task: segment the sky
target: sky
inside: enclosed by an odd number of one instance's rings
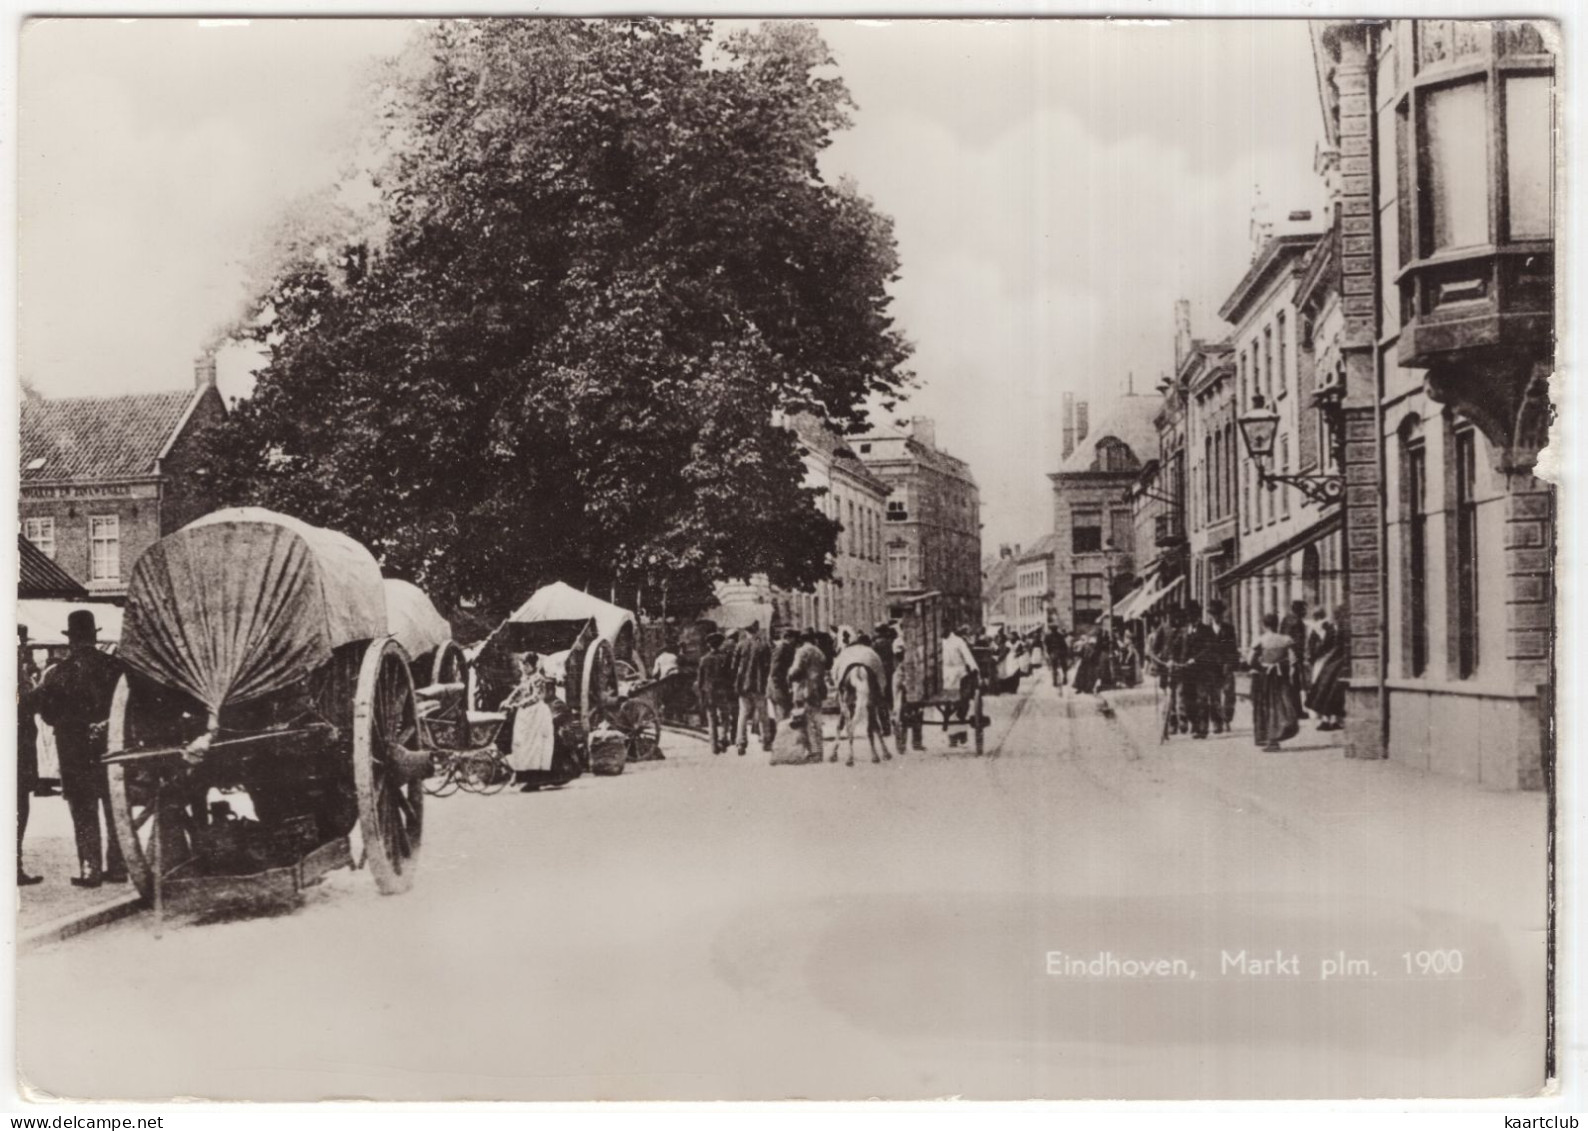
[[[1282,21],[1173,22],[899,20],[820,23],[857,105],[852,126],[823,157],[828,176],[848,174],[895,223],[902,264],[893,313],[916,350],[912,365],[923,384],[906,411],[936,418],[938,444],[969,462],[981,486],[985,546],[1033,541],[1051,527],[1050,473],[1059,462],[1062,394],[1090,400],[1094,423],[1129,382],[1146,393],[1172,365],[1174,301],[1188,298],[1199,335],[1221,336],[1216,311],[1249,264],[1252,209],[1260,197],[1278,220],[1297,208],[1323,215],[1322,185],[1312,169],[1323,126],[1305,23]],[[34,21],[23,30],[19,102],[20,375],[47,397],[177,388],[191,379],[193,359],[245,304],[245,266],[264,233],[289,202],[328,186],[344,167],[357,118],[359,79],[371,59],[398,50],[415,24],[396,20]],[[236,349],[221,354],[222,391],[246,391],[252,355]]]

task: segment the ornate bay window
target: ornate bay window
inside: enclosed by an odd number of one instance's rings
[[[1397,280],[1404,324],[1398,347],[1400,364],[1426,369],[1429,395],[1458,409],[1486,433],[1507,469],[1529,470],[1548,428],[1547,378],[1553,353],[1554,54],[1540,30],[1524,22],[1424,20],[1396,24],[1401,55],[1416,63],[1396,106],[1400,174],[1408,190],[1399,193],[1399,264],[1383,265]]]

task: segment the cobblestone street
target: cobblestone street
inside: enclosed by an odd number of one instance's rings
[[[147,915],[21,957],[19,1042],[24,1078],[53,1094],[82,1094],[82,1065],[93,1064],[94,1095],[414,1098],[747,1098],[1407,1095],[1528,1092],[1542,1079],[1544,798],[1491,792],[1344,758],[1303,738],[1282,755],[1261,754],[1242,733],[1225,740],[1156,742],[1151,704],[1122,705],[1107,719],[1092,698],[1064,697],[1037,676],[1018,696],[989,700],[991,758],[952,751],[929,731],[926,752],[882,764],[769,767],[763,755],[712,757],[699,742],[669,733],[666,760],[545,794],[433,801],[421,880],[408,896],[380,898],[365,874],[338,873],[293,913],[171,926],[156,940]],[[1196,977],[1054,976],[1050,951],[1088,962],[1183,960]],[[1461,950],[1460,976],[1407,975],[1405,953]],[[1225,956],[1295,956],[1297,976],[1231,971]]]

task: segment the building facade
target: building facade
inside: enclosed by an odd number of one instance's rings
[[[1061,619],[1061,609],[1056,581],[1061,541],[1057,535],[1049,533],[1016,556],[1016,613],[1011,626],[1023,632],[1044,628],[1048,623]]]
[[[1267,236],[1247,272],[1218,313],[1233,326],[1228,339],[1233,352],[1234,404],[1241,415],[1266,407],[1279,415],[1269,472],[1288,476],[1320,474],[1326,454],[1319,449],[1325,419],[1314,399],[1314,365],[1298,315],[1298,289],[1310,257],[1326,237],[1321,231],[1301,231]],[[1319,502],[1291,486],[1271,480],[1264,482],[1253,459],[1238,459],[1236,510],[1240,563],[1213,579],[1213,586],[1228,592],[1234,622],[1243,640],[1252,641],[1262,630],[1262,618],[1271,612],[1283,618],[1294,600],[1315,608],[1326,598],[1324,578],[1336,579],[1343,552],[1343,513],[1339,497]],[[1200,487],[1194,475],[1192,511],[1229,518],[1219,501],[1217,485]],[[1195,442],[1210,452],[1216,435],[1209,429]],[[1210,399],[1208,422],[1219,418]]]
[[[1016,557],[1022,549],[1019,545],[1002,544],[999,548],[998,556],[987,561],[984,566],[982,580],[982,597],[983,611],[981,621],[982,626],[1008,625],[1013,623],[1018,608],[1017,593]]]
[[[855,456],[851,445],[813,417],[798,414],[785,422],[800,441],[806,471],[805,486],[821,491],[815,503],[825,516],[839,523],[832,579],[818,583],[810,593],[775,589],[763,575],[744,581],[720,581],[716,587],[719,609],[710,617],[727,626],[744,626],[754,621],[765,627],[827,630],[844,625],[868,631],[887,616],[884,555],[885,503],[890,489]]]
[[[86,588],[93,599],[124,598],[130,572],[139,555],[160,538],[212,509],[193,467],[199,434],[224,417],[226,409],[216,386],[213,357],[197,362],[194,388],[176,392],[105,397],[60,399],[25,398],[21,406],[20,532],[35,547]]]
[[[886,590],[891,598],[933,591],[942,593],[944,617],[953,624],[978,624],[983,616],[979,488],[967,464],[937,447],[933,422],[917,416],[903,435],[876,434],[852,438],[849,443],[866,467],[888,486],[884,539]]]
[[[1051,557],[1049,587],[1053,595],[1055,619],[1069,631],[1084,631],[1102,620],[1114,603],[1134,587],[1137,565],[1136,518],[1131,491],[1145,465],[1158,459],[1159,439],[1155,419],[1162,403],[1157,396],[1125,395],[1049,477],[1054,489],[1054,551]]]
[[[1333,182],[1341,300],[1336,366],[1344,438],[1351,660],[1346,749],[1354,757],[1393,759],[1500,788],[1539,788],[1552,762],[1555,506],[1553,487],[1533,474],[1538,453],[1548,443],[1550,375],[1554,368],[1554,194],[1559,172],[1554,56],[1550,38],[1526,21],[1336,21],[1315,26],[1314,46],[1328,142],[1339,170]]]
[[[1177,383],[1185,403],[1185,441],[1187,473],[1184,522],[1187,545],[1187,595],[1204,606],[1224,595],[1215,581],[1234,568],[1240,557],[1238,516],[1240,441],[1236,423],[1234,350],[1229,344],[1190,340],[1177,350]]]

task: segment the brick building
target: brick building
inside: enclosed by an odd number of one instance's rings
[[[967,463],[936,447],[934,422],[917,416],[904,435],[876,434],[853,438],[850,443],[868,469],[889,486],[884,539],[887,593],[892,597],[935,591],[943,593],[945,618],[952,624],[979,624],[982,614],[981,530],[979,489]]]
[[[1335,21],[1315,25],[1315,57],[1332,166],[1333,233],[1341,299],[1332,379],[1338,382],[1345,455],[1351,674],[1346,727],[1348,755],[1386,757],[1502,788],[1539,788],[1552,756],[1555,506],[1553,487],[1534,475],[1535,459],[1549,438],[1549,377],[1554,368],[1554,192],[1557,180],[1555,61],[1550,38],[1525,21]]]
[[[1078,445],[1049,477],[1054,486],[1054,547],[1048,576],[1057,621],[1070,630],[1083,630],[1098,622],[1117,599],[1129,592],[1135,582],[1138,552],[1135,533],[1135,516],[1130,491],[1145,464],[1158,459],[1159,439],[1155,419],[1162,405],[1161,396],[1126,395]]]
[[[131,568],[146,547],[210,509],[191,467],[195,436],[226,413],[216,386],[213,357],[197,362],[194,388],[176,392],[70,399],[27,398],[22,402],[20,426],[20,516],[23,536],[98,599],[124,597]]]

